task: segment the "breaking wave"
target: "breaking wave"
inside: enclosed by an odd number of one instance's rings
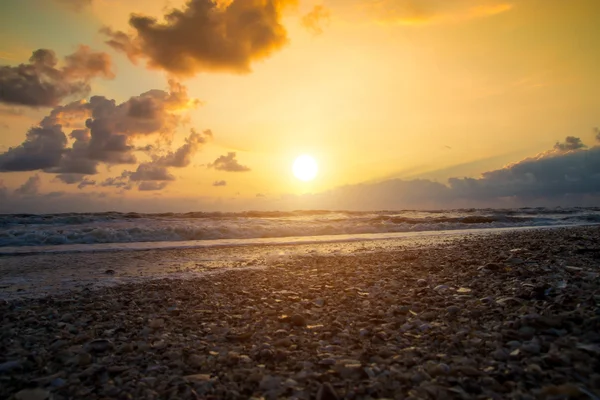
[[[22,214],[0,215],[0,247],[39,246],[74,244],[155,242],[169,242],[199,240],[271,238],[337,235],[351,235],[406,232],[415,232],[483,228],[496,228],[585,224],[600,223],[600,208],[524,208],[520,209],[478,209],[418,211],[413,210],[366,212],[314,210],[285,212],[275,211],[268,212],[256,211],[237,213],[209,213],[203,212],[151,214],[110,212],[102,213],[81,213],[36,215],[32,214]]]

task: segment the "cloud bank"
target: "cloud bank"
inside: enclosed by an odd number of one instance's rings
[[[99,163],[114,164],[135,164],[137,160],[132,139],[157,134],[172,135],[176,128],[181,124],[182,118],[178,110],[195,105],[194,100],[189,98],[184,87],[174,82],[170,82],[170,91],[151,90],[119,104],[112,100],[102,96],[93,96],[88,102],[80,101],[57,107],[35,127],[31,128],[27,133],[25,141],[20,145],[0,154],[0,172],[40,170],[62,174],[96,174]],[[81,119],[85,120],[85,129],[72,129],[69,136],[73,141],[72,147],[68,147],[68,138],[64,130],[76,121]]]
[[[100,77],[107,79],[114,78],[111,59],[108,54],[101,52],[93,52],[88,46],[80,46],[74,53],[65,57],[61,67],[58,67],[58,59],[54,51],[46,49],[41,49],[34,51],[28,62],[14,66],[0,66],[0,102],[9,104],[36,107],[55,107],[63,101],[70,98],[81,98],[87,96],[91,90],[90,82],[93,78]]]
[[[110,39],[106,42],[116,50],[124,52],[134,62],[140,59],[146,60],[148,68],[167,70],[170,74],[190,76],[202,71],[225,71],[237,73],[249,73],[253,62],[269,57],[272,53],[281,49],[288,42],[287,31],[281,23],[281,14],[284,6],[295,3],[295,0],[238,0],[224,1],[202,0],[189,0],[182,9],[174,9],[164,16],[165,22],[160,22],[155,18],[142,15],[132,14],[129,21],[132,31],[128,33],[105,28],[101,31]]]
[[[394,179],[376,183],[351,185],[316,194],[275,196],[230,200],[204,199],[200,203],[196,199],[170,198],[168,202],[143,203],[146,211],[158,211],[237,210],[254,210],[332,209],[357,210],[440,209],[484,207],[565,206],[596,206],[600,200],[600,145],[589,148],[580,148],[573,150],[551,150],[496,170],[488,171],[476,178],[450,178],[446,184],[425,179],[409,180]],[[72,198],[83,199],[75,194],[38,194],[36,198],[29,197],[27,202],[23,202],[22,196],[10,192],[0,184],[0,193],[6,200],[0,203],[0,212],[43,212],[60,210],[69,211],[76,203]],[[168,186],[169,180],[146,180],[139,182],[130,181],[131,171],[103,182],[97,186],[110,186],[122,189],[131,188],[137,184],[140,191],[161,190]],[[114,210],[113,202],[86,197],[88,210],[106,210],[107,204]],[[121,198],[121,211],[139,210],[139,199],[128,200]],[[33,177],[31,183],[27,181],[19,192],[36,193],[40,178]],[[213,185],[222,186],[223,181],[216,181]],[[579,143],[566,139],[564,143]]]
[[[189,97],[184,86],[174,81],[169,81],[169,91],[153,89],[120,103],[102,96],[92,96],[89,101],[78,101],[56,107],[34,127],[30,128],[23,143],[0,154],[0,172],[37,171],[57,174],[55,178],[67,184],[77,184],[80,189],[97,184],[84,176],[97,174],[99,165],[138,165],[137,152],[151,152],[151,161],[140,163],[135,171],[126,171],[126,175],[102,182],[101,186],[131,187],[128,182],[161,181],[172,181],[176,179],[167,168],[182,168],[189,165],[193,156],[199,151],[202,145],[212,138],[212,132],[208,130],[201,133],[192,130],[182,146],[174,151],[157,149],[152,146],[136,147],[135,140],[157,136],[170,140],[186,119],[181,112],[195,107],[199,101]]]

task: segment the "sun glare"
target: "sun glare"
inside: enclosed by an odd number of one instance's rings
[[[316,176],[318,172],[318,166],[316,160],[312,156],[308,155],[301,155],[295,159],[292,169],[294,176],[299,179],[303,181],[308,181],[313,180]]]

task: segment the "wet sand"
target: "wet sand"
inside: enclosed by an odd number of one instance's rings
[[[481,236],[458,236],[431,243],[375,242],[316,246],[308,245],[256,249],[182,250],[99,255],[92,264],[88,255],[63,255],[66,266],[78,281],[82,267],[94,272],[85,285],[66,286],[71,291],[39,298],[24,298],[37,292],[28,286],[19,292],[3,289],[0,304],[0,398],[31,399],[105,398],[160,399],[236,398],[363,399],[389,398],[528,399],[599,398],[600,386],[600,227],[582,227],[521,231]],[[49,281],[58,280],[55,257],[41,255],[0,259],[0,279],[22,276],[46,274]],[[124,280],[100,287],[93,282],[120,278]],[[160,272],[160,279],[139,279],[139,271],[153,277]]]

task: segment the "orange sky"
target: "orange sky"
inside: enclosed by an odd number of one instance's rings
[[[92,90],[64,97],[53,106],[16,104],[14,100],[0,102],[0,153],[23,143],[29,128],[37,125],[57,105],[101,95],[118,104],[153,89],[169,91],[168,79],[174,79],[186,88],[189,98],[171,111],[179,121],[166,132],[127,135],[128,145],[137,149],[152,143],[153,151],[131,150],[137,164],[97,161],[96,173],[80,177],[97,183],[79,188],[56,179],[57,169],[0,172],[0,179],[8,190],[15,190],[34,174],[39,174],[41,192],[94,193],[103,196],[135,199],[152,195],[163,200],[201,197],[219,203],[236,200],[241,208],[257,203],[257,196],[276,199],[288,194],[319,193],[349,184],[370,183],[396,178],[425,178],[443,183],[450,177],[473,177],[545,151],[571,134],[591,145],[595,142],[593,128],[599,124],[600,49],[600,3],[595,0],[552,1],[532,0],[324,0],[233,0],[219,3],[224,12],[220,27],[198,33],[188,28],[163,36],[155,26],[133,29],[128,23],[131,12],[158,18],[158,25],[169,7],[184,9],[187,1],[140,1],[95,0],[4,0],[0,6],[0,64],[13,67],[27,62],[33,51],[42,48],[55,51],[59,69],[66,65],[65,57],[84,45],[109,56],[114,79],[96,72],[89,79],[79,70],[63,70],[73,80],[86,80]],[[213,138],[203,139],[186,163],[161,162],[174,179],[158,184],[153,192],[139,190],[142,180],[134,182],[129,190],[99,184],[126,171],[134,172],[140,163],[151,163],[184,146],[192,128],[199,133],[210,130]],[[319,162],[320,172],[314,181],[302,182],[292,176],[291,167],[296,155],[310,153]],[[241,27],[238,18],[248,9],[260,10],[263,19],[261,27]],[[113,37],[99,30],[123,31],[132,47],[125,52],[105,42]],[[228,171],[209,166],[232,151],[243,170]],[[235,40],[215,36],[223,26]],[[207,50],[198,45],[199,37],[207,38]],[[86,129],[82,118],[77,127]],[[68,138],[68,149],[75,139]]]

